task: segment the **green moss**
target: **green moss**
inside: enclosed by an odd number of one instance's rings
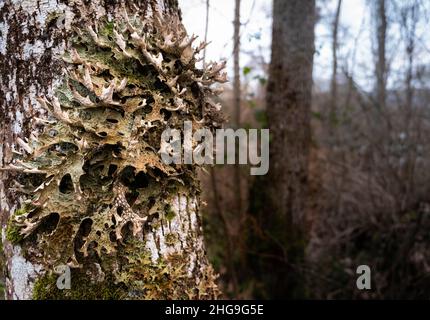
[[[173,210],[170,205],[166,205],[165,211],[166,210],[165,216],[168,221],[174,220],[172,219],[174,218],[176,214]]]
[[[14,216],[18,216],[25,215],[28,211],[28,210],[25,206],[19,209],[14,212]]]
[[[127,291],[123,284],[114,284],[113,280],[109,279],[102,282],[97,282],[95,283],[85,275],[72,269],[71,282],[71,290],[66,289],[62,290],[58,289],[56,283],[58,276],[54,274],[48,274],[41,277],[35,282],[33,290],[33,299],[36,300],[118,300],[126,298]]]
[[[45,275],[39,278],[38,278],[34,284],[33,291],[33,299],[36,300],[43,300],[48,299],[49,296],[53,296],[53,290],[52,286],[55,285],[55,278],[53,275],[47,276],[49,275]]]
[[[114,26],[115,26],[114,22],[109,22],[107,21],[100,30],[100,34],[106,36],[112,36],[113,34]]]
[[[6,230],[6,239],[13,244],[17,244],[23,240],[23,235],[21,235],[20,230],[21,229],[12,222],[14,221],[9,220]]]
[[[14,212],[9,219],[6,230],[6,239],[13,244],[17,244],[22,241],[24,237],[23,236],[20,232],[20,228],[16,223],[14,217],[22,216],[27,214],[31,209],[28,205],[23,205],[22,207]]]

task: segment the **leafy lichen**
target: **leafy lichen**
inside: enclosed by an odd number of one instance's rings
[[[26,154],[16,156],[10,168],[26,175],[39,177],[40,183],[34,186],[33,179],[25,179],[24,188],[32,191],[25,201],[31,204],[31,213],[19,210],[12,216],[7,228],[7,237],[13,244],[32,239],[41,253],[33,258],[45,266],[67,264],[75,269],[74,281],[83,281],[86,298],[123,298],[123,286],[145,298],[176,298],[214,296],[217,292],[213,283],[214,276],[207,265],[202,266],[197,277],[201,288],[194,289],[196,278],[190,276],[188,252],[192,252],[193,248],[184,248],[183,256],[176,254],[161,258],[155,265],[147,252],[131,259],[129,239],[140,239],[139,250],[147,250],[143,241],[144,232],[171,222],[177,215],[170,205],[180,194],[187,198],[199,196],[195,169],[184,165],[163,164],[159,153],[161,132],[168,128],[183,129],[183,121],[192,121],[195,129],[205,127],[212,130],[223,122],[217,107],[213,102],[216,93],[211,87],[214,83],[226,81],[223,64],[212,63],[201,69],[196,68],[197,54],[206,46],[193,47],[194,37],[189,38],[177,16],[165,17],[156,11],[144,18],[137,15],[131,17],[125,12],[115,22],[103,20],[94,25],[77,28],[70,50],[64,57],[66,78],[52,98],[40,97],[38,103],[49,112],[50,118],[38,121],[44,127],[42,132],[34,132],[26,139],[17,141]],[[53,274],[51,269],[35,283],[34,296],[40,299],[54,297],[83,298],[78,289],[60,293],[52,286]],[[101,272],[112,279],[114,293],[106,282],[101,284],[85,280],[81,270],[86,264],[96,262],[101,264]],[[168,246],[174,246],[180,236],[171,234],[167,239]],[[193,240],[195,231],[190,229],[187,238]],[[120,294],[114,288],[121,288]]]
[[[213,270],[209,265],[205,270],[205,274],[200,278],[198,283],[187,274],[187,265],[181,255],[175,254],[171,255],[166,259],[161,258],[154,262],[152,261],[150,253],[145,249],[140,246],[131,245],[127,250],[127,258],[128,262],[123,267],[123,271],[118,275],[118,279],[128,287],[131,288],[132,298],[136,298],[148,300],[175,299],[173,300],[189,299],[216,298],[219,293],[216,285],[214,281],[216,277],[214,275]]]

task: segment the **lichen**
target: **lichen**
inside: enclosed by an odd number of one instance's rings
[[[213,273],[213,269],[209,265],[197,284],[194,279],[187,276],[187,266],[181,255],[175,254],[171,255],[166,259],[161,258],[154,262],[152,261],[150,252],[138,245],[130,245],[127,250],[127,263],[123,265],[123,270],[119,273],[117,278],[129,288],[131,289],[131,298],[136,299],[154,300],[171,299],[175,300],[188,299],[217,298],[219,294],[217,287],[214,281],[216,278]]]
[[[101,19],[94,24],[76,28],[71,40],[71,47],[63,58],[65,79],[52,97],[38,97],[38,104],[49,112],[49,118],[35,120],[42,129],[32,132],[30,136],[16,141],[22,147],[8,168],[21,173],[20,181],[24,196],[31,209],[15,212],[8,224],[6,237],[13,243],[36,244],[40,254],[32,256],[35,262],[47,266],[66,264],[73,267],[75,281],[83,280],[86,298],[116,298],[125,296],[115,291],[111,294],[103,290],[111,287],[106,283],[100,284],[82,277],[82,269],[89,263],[100,262],[102,270],[96,271],[110,276],[115,289],[125,286],[140,298],[199,298],[216,296],[215,277],[202,256],[202,265],[197,268],[189,256],[194,248],[182,248],[183,252],[160,256],[156,264],[142,241],[144,234],[171,223],[178,215],[169,204],[177,198],[196,198],[199,194],[196,169],[185,165],[163,163],[160,156],[160,134],[169,127],[182,130],[184,121],[192,121],[194,130],[204,127],[212,130],[221,125],[223,119],[213,101],[218,92],[211,87],[214,83],[226,81],[225,64],[210,63],[203,70],[196,67],[197,55],[205,46],[192,47],[196,37],[188,37],[177,15],[165,16],[156,11],[146,17],[130,16],[125,10],[114,22]],[[53,272],[48,268],[46,275],[37,281],[34,290],[35,298],[58,297],[56,289],[52,285]],[[139,240],[141,256],[130,258],[130,239]],[[72,290],[59,293],[62,297],[83,299],[83,295]],[[197,241],[197,228],[192,229],[190,220],[187,239]],[[170,247],[182,237],[170,235],[167,241]],[[197,270],[198,276],[190,277],[190,263]]]
[[[149,300],[172,299],[192,299],[215,298],[220,294],[214,281],[216,278],[211,267],[207,267],[206,273],[197,284],[193,279],[187,276],[185,264],[181,255],[170,255],[167,260],[160,259],[154,263],[149,252],[138,242],[132,241],[124,251],[124,256],[127,261],[123,263],[121,271],[117,271],[114,276],[101,281],[95,282],[80,269],[72,269],[71,276],[71,288],[60,290],[56,284],[59,275],[48,273],[38,278],[33,287],[33,298],[37,300],[78,300],[82,299],[95,300],[140,299]]]
[[[168,246],[173,246],[177,243],[178,239],[177,235],[173,233],[169,233],[165,235],[165,241]]]

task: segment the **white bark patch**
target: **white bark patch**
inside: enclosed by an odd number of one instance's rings
[[[154,230],[154,234],[157,239],[158,239],[159,243],[159,249],[160,253],[163,257],[168,255],[171,251],[165,242],[165,234],[163,234],[163,230],[161,228],[157,228],[159,229]]]
[[[21,7],[22,9],[30,14],[33,14],[37,9],[37,2],[30,0],[13,0],[11,1],[12,5],[13,5],[17,7]]]
[[[160,256],[164,258],[176,253],[180,254],[183,253],[184,248],[188,248],[190,252],[187,258],[188,274],[191,277],[196,267],[200,254],[204,252],[203,241],[199,232],[199,228],[197,216],[198,212],[198,200],[195,198],[190,198],[181,194],[173,197],[170,204],[175,216],[168,224],[164,224],[164,233],[161,226],[153,229],[152,233],[147,235],[145,241],[146,247],[151,253],[151,259],[154,263],[158,260]],[[166,243],[166,236],[169,234],[176,236],[177,240],[173,245]],[[158,241],[158,248],[156,244]]]
[[[13,298],[16,300],[28,300],[32,298],[32,294],[34,282],[40,272],[41,272],[42,268],[40,265],[34,265],[23,257],[21,253],[21,249],[16,245],[13,249],[13,254],[10,260],[10,279],[13,284],[14,289],[13,292]]]
[[[11,3],[31,15],[35,15],[36,24],[40,26],[43,31],[50,19],[56,18],[57,20],[56,25],[58,29],[70,30],[74,15],[71,9],[66,4],[59,4],[57,0],[45,0],[38,3],[32,0],[15,0]],[[44,53],[46,48],[51,48],[53,43],[49,39],[45,42],[38,40],[33,43],[26,42],[23,48],[23,59],[26,60],[33,58],[39,59]],[[64,51],[64,41],[60,46],[60,48],[53,48],[54,54],[62,54]],[[1,40],[6,47],[7,37],[2,36]],[[1,30],[6,29],[7,32],[7,25],[5,25]],[[0,44],[0,49],[2,48]]]
[[[13,124],[13,131],[15,134],[19,134],[22,130],[23,116],[21,112],[19,111],[17,111],[15,115],[15,120]]]
[[[70,24],[73,18],[73,14],[67,5],[63,4],[59,4],[57,0],[44,0],[40,1],[28,0],[12,0],[12,5],[17,8],[21,8],[22,10],[26,12],[30,15],[35,15],[35,19],[39,26],[44,27],[49,17],[54,13],[63,13],[66,19],[65,26],[70,28]]]
[[[38,107],[38,104],[36,100],[35,99],[31,100],[30,98],[29,103],[24,106],[24,110],[27,112],[31,111],[30,110],[29,106],[31,106],[33,109]],[[34,84],[31,84],[29,87],[28,92],[30,97],[36,97],[37,95],[37,90]],[[55,86],[58,86],[60,84],[55,84]],[[52,92],[48,92],[51,94],[52,94]],[[44,113],[44,110],[41,111],[43,111],[42,114]]]
[[[6,93],[6,101],[9,102],[16,99],[17,97],[16,75],[16,70],[14,70],[13,73],[8,76],[9,80],[8,87],[9,90]]]
[[[1,54],[5,55],[7,51],[7,42],[9,27],[7,23],[6,22],[2,23],[4,22],[0,23],[0,31],[2,35],[0,38],[0,54]]]
[[[146,248],[150,251],[151,255],[151,259],[153,263],[156,263],[159,257],[157,246],[156,246],[154,233],[152,233],[147,235],[146,236],[145,242]]]
[[[0,181],[0,207],[2,211],[9,211],[9,209],[10,209],[8,204],[6,195],[4,189],[5,191],[4,185],[2,181]],[[0,150],[2,150],[1,147]],[[2,151],[1,152],[2,154]],[[3,157],[2,158],[3,160]]]
[[[40,40],[36,40],[34,43],[30,43],[28,39],[23,48],[23,54],[22,56],[23,60],[27,60],[33,57],[34,57],[39,60],[45,51],[48,46],[49,48],[49,43],[46,44]]]

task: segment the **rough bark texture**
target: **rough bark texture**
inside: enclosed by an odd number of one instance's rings
[[[308,162],[311,139],[310,120],[310,113],[312,90],[312,75],[314,48],[315,0],[275,0],[273,15],[272,53],[267,92],[267,111],[269,127],[271,131],[270,154],[270,167],[268,175],[262,179],[258,179],[251,192],[252,203],[251,210],[256,214],[264,236],[265,246],[258,242],[252,246],[259,248],[257,254],[261,255],[262,261],[257,272],[266,286],[267,291],[271,297],[281,298],[290,297],[303,297],[303,293],[299,292],[302,282],[300,269],[306,243],[306,216],[308,196]]]
[[[159,152],[165,152],[160,144],[160,132],[168,127],[182,128],[183,120],[194,121],[196,129],[205,125],[211,130],[217,123],[217,107],[212,104],[210,84],[224,81],[226,76],[220,73],[223,65],[211,64],[204,70],[195,69],[195,56],[204,46],[194,49],[180,22],[180,13],[176,0],[116,1],[49,0],[33,1],[0,1],[0,111],[1,166],[0,195],[3,251],[6,258],[6,298],[11,299],[37,299],[182,298],[188,299],[215,298],[218,293],[213,272],[206,259],[199,213],[199,188],[194,167],[161,163]],[[64,264],[72,267],[71,290],[59,290],[56,286],[56,268]]]
[[[312,92],[312,75],[314,48],[315,1],[311,0],[303,1],[274,1],[274,18],[272,48],[272,53],[267,96],[267,110],[272,137],[270,158],[271,164],[269,175],[272,182],[269,186],[272,195],[271,204],[277,214],[285,217],[294,228],[303,229],[307,196],[308,161],[311,138],[310,123],[310,112]]]

